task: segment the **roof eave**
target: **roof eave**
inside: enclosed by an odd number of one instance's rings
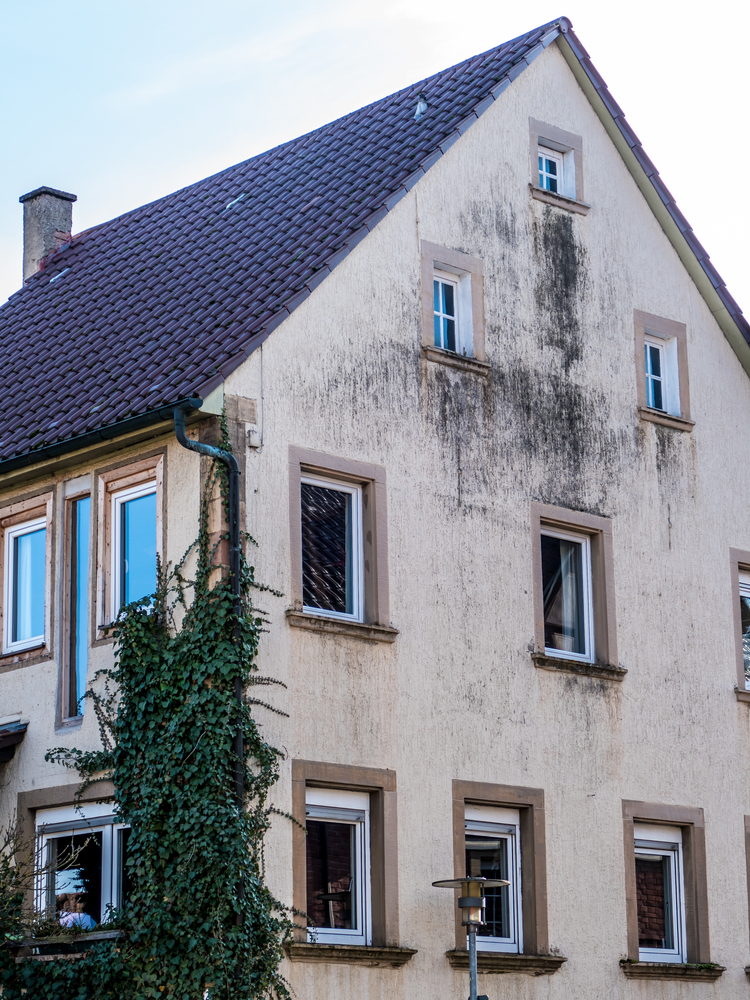
[[[559,35],[556,42],[567,63],[621,156],[627,168],[737,356],[746,372],[750,376],[750,325],[739,310],[707,255],[699,257],[685,234],[700,248],[699,243],[660,179],[657,170],[647,171],[634,149],[638,151],[646,163],[650,164],[639,141],[626,122],[624,116],[591,62],[588,54],[573,31],[569,29]]]

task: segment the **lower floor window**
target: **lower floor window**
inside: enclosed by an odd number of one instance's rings
[[[466,876],[508,880],[510,885],[486,889],[485,925],[477,930],[477,946],[480,950],[522,953],[521,890],[519,811],[500,807],[466,805],[465,817]]]
[[[306,794],[306,909],[311,925],[308,930],[309,939],[320,943],[371,944],[369,793],[308,787]]]
[[[637,824],[635,828],[635,863],[639,948],[640,960],[654,962],[686,962],[684,899],[684,885],[681,831],[679,827],[655,827]]]
[[[130,829],[116,820],[110,804],[87,806],[82,812],[66,807],[38,810],[37,817],[39,874],[36,886],[36,909],[48,919],[57,921],[63,927],[89,931],[109,921],[113,909],[123,904],[131,887],[126,864]]]

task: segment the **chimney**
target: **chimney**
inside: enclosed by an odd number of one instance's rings
[[[44,186],[34,190],[20,197],[19,201],[24,205],[24,240],[23,273],[24,284],[39,268],[39,264],[48,254],[70,238],[72,226],[72,203],[78,199],[76,195]]]

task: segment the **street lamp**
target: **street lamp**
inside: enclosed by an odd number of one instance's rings
[[[458,900],[458,906],[462,912],[462,926],[467,927],[470,981],[470,1000],[477,1000],[477,963],[476,940],[477,927],[485,925],[484,914],[487,900],[483,894],[485,888],[492,887],[506,886],[510,884],[508,880],[489,879],[484,877],[467,877],[462,879],[442,880],[434,882],[432,886],[463,890]]]

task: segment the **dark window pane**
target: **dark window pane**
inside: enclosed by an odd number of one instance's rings
[[[508,879],[508,838],[493,838],[492,834],[478,835],[467,833],[465,838],[466,856],[466,875],[474,877],[482,876],[493,879]],[[490,937],[511,938],[513,934],[510,922],[509,886],[486,888],[485,893],[486,899],[485,926],[477,929],[479,935]]]
[[[152,493],[123,503],[121,507],[122,554],[121,577],[121,589],[122,601],[126,604],[152,594],[156,589],[156,494]]]
[[[587,654],[584,624],[582,544],[542,534],[541,540],[544,607],[544,619],[545,647],[583,655]]]
[[[86,688],[88,645],[88,590],[90,498],[86,497],[71,503],[70,546],[70,593],[69,702],[68,710],[71,716],[84,714],[84,695]]]
[[[355,893],[355,865],[354,842],[356,826],[352,824],[312,820],[308,819],[306,840],[307,914],[317,927],[345,929],[356,929],[353,915],[356,906]]]
[[[13,605],[11,641],[18,642],[44,635],[45,593],[46,528],[41,529],[13,537]]]
[[[303,482],[301,489],[303,586],[303,602],[305,606],[341,613],[353,614],[351,555],[351,494]]]
[[[655,345],[647,345],[647,350],[649,354],[650,369],[650,373],[657,377],[661,377],[661,352]]]
[[[443,291],[443,312],[449,316],[455,316],[454,287],[449,284],[445,283],[442,285]]]
[[[635,856],[639,943],[639,947],[651,949],[670,949],[674,947],[673,941],[670,890],[670,857],[650,858]]]
[[[750,598],[744,595],[740,595],[742,639],[744,666],[746,685],[750,683]]]
[[[455,352],[456,347],[455,336],[455,321],[450,319],[445,319],[445,349]]]
[[[128,848],[131,829],[129,827],[116,830],[119,851],[118,855],[119,861],[119,898],[116,902],[117,907],[122,907],[125,902],[129,899],[133,889],[133,883],[130,869],[128,865],[128,859],[129,857]]]
[[[433,282],[433,289],[434,309],[435,313],[440,311],[440,283],[436,278]]]
[[[57,913],[57,919],[62,926],[85,930],[91,929],[102,920],[101,905],[102,871],[102,851],[101,834],[97,832],[51,838],[47,841],[48,849],[47,860],[49,867],[47,878],[47,907]]]
[[[442,342],[441,323],[441,318],[437,313],[434,317],[434,338],[435,346],[442,348],[443,344]]]

